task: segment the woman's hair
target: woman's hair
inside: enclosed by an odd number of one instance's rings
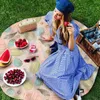
[[[60,39],[62,40],[62,44],[65,45],[67,44],[65,43],[68,43],[69,38],[69,34],[67,29],[68,28],[64,26],[64,23],[65,21],[70,22],[72,20],[71,15],[72,14],[69,14],[65,16],[63,15],[61,20],[54,20],[53,18],[52,22],[52,26],[53,36],[55,35],[58,28],[61,27],[60,32]]]

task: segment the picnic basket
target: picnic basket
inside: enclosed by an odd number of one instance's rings
[[[96,48],[92,45],[97,42],[100,46],[100,37],[96,38],[95,39],[95,34],[98,34],[96,35],[100,36],[100,34],[96,33],[96,31],[98,31],[98,25],[99,25],[97,21],[96,25],[93,26],[93,27],[85,29],[81,31],[80,32],[80,33],[77,38],[76,41],[77,45],[89,56],[98,67],[100,67],[100,48]]]

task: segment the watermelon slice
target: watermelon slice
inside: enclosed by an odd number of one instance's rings
[[[5,64],[9,63],[9,62],[11,59],[10,51],[7,49],[1,54],[0,58],[0,62]]]
[[[0,62],[0,68],[6,67],[10,65],[12,61],[11,60],[6,64]]]

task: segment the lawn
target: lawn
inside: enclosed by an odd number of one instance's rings
[[[38,16],[42,16],[46,14],[49,11],[54,9],[55,7],[55,0],[0,0],[0,34],[2,34],[2,33],[6,28],[15,23],[24,19]],[[72,13],[73,18],[79,21],[88,27],[90,27],[94,25],[100,18],[100,0],[71,0],[75,6],[75,10],[73,14]],[[96,81],[92,89],[87,95],[83,97],[83,100],[100,100],[100,74],[99,74],[96,79]],[[0,100],[16,100],[14,99],[13,99],[7,96],[3,93],[1,89],[0,90]]]

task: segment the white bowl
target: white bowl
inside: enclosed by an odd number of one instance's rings
[[[6,85],[13,87],[22,85],[26,79],[26,73],[23,69],[17,68],[11,68],[7,70],[6,70],[4,74],[3,75],[3,80]],[[18,69],[22,71],[23,73],[24,71],[24,78],[22,80],[20,84],[11,84],[7,83],[7,82],[4,78],[5,75],[8,71],[13,70],[15,69]]]
[[[16,48],[18,48],[18,49],[23,49],[27,47],[29,44],[28,40],[25,41],[27,42],[27,45],[25,45],[24,47],[17,47],[15,43],[16,41],[14,42],[14,45]],[[18,40],[17,40],[18,41]]]

